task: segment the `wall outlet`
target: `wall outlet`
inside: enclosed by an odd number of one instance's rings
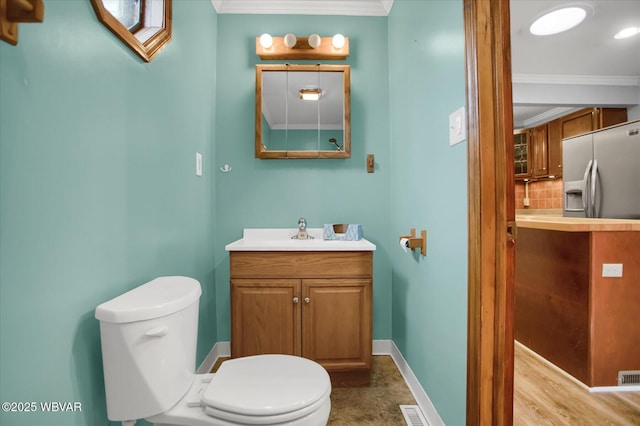
[[[603,263],[602,266],[602,277],[622,277],[623,275],[623,264],[619,263]]]

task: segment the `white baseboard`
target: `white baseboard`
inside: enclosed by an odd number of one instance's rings
[[[199,367],[196,372],[198,374],[202,374],[209,373],[215,364],[218,358],[223,357],[230,357],[230,342],[217,342],[212,348]]]
[[[391,356],[427,421],[429,426],[444,426],[444,423],[428,396],[397,347],[392,340],[373,340],[372,347],[373,355],[387,355]],[[230,356],[230,342],[217,342],[213,347],[198,369],[197,373],[200,374],[208,373],[213,367],[218,358]]]
[[[444,426],[445,424],[422,386],[397,347],[393,341],[389,340],[380,342],[388,342],[387,344],[390,348],[390,355],[396,364],[407,385],[412,393],[425,418],[430,426]]]
[[[623,386],[608,386],[588,387],[589,393],[610,392],[636,392],[640,391],[640,385],[627,385]]]

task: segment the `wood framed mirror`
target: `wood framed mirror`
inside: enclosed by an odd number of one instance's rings
[[[98,19],[102,23],[127,46],[146,62],[150,62],[172,39],[172,0],[90,0]]]
[[[350,65],[332,65],[258,64],[256,68],[255,144],[255,157],[265,159],[298,158],[302,159],[319,158],[349,158],[351,153],[350,138]]]

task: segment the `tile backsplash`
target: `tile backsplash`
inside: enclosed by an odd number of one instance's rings
[[[562,209],[562,179],[547,179],[545,180],[528,182],[528,193],[530,202],[527,208],[532,209]],[[515,197],[516,195],[515,206],[516,210],[525,208],[523,200],[525,196],[525,182],[517,181],[515,187]]]

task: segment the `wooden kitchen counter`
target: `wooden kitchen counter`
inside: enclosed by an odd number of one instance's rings
[[[617,231],[640,231],[640,220],[626,219],[609,219],[587,218],[578,218],[547,215],[539,215],[517,214],[516,219],[517,227],[522,228],[539,229],[556,231],[573,232]]]
[[[618,371],[640,370],[640,322],[636,321],[640,296],[640,220],[585,219],[542,216],[517,215],[515,293],[515,335],[517,340],[590,387],[617,386]],[[603,264],[622,264],[622,277],[603,277]]]

